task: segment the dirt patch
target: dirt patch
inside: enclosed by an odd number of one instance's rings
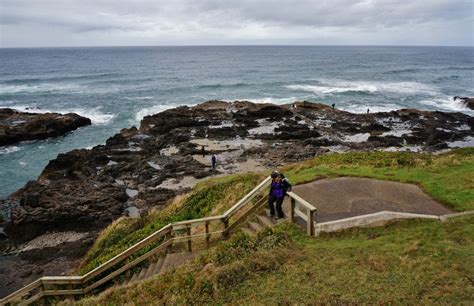
[[[294,187],[293,191],[309,202],[317,208],[316,222],[323,222],[330,221],[382,211],[389,211],[437,215],[443,215],[453,212],[432,199],[427,195],[418,187],[414,185],[395,182],[363,178],[340,177],[342,178],[324,179]]]

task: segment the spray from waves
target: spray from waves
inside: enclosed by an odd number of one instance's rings
[[[328,80],[319,80],[317,85],[299,84],[284,86],[287,88],[293,90],[309,92],[319,95],[327,95],[351,92],[363,92],[370,93],[381,92],[392,93],[415,94],[419,93],[430,94],[435,94],[440,91],[437,87],[422,83],[416,82],[385,82],[363,81]]]
[[[7,146],[5,147],[1,147],[0,150],[0,155],[13,153],[18,151],[22,149],[21,148],[16,146]]]
[[[35,106],[23,105],[16,105],[12,106],[8,106],[11,108],[20,111],[34,113],[49,113],[51,112],[63,114],[70,113],[75,113],[82,116],[91,119],[92,124],[101,125],[106,125],[110,123],[115,118],[115,114],[104,113],[100,111],[100,107],[90,108],[82,108],[62,109],[58,110],[52,109],[45,109],[39,108]]]
[[[135,114],[135,120],[136,122],[140,122],[144,117],[162,112],[166,110],[180,106],[184,106],[182,105],[173,105],[163,104],[161,105],[156,105],[146,108],[142,109]],[[186,105],[189,106],[195,106],[193,105]]]
[[[430,111],[433,107],[440,110],[462,112],[470,114],[474,114],[474,111],[469,109],[469,108],[460,101],[458,100],[454,100],[452,97],[446,96],[442,97],[438,97],[431,99],[425,99],[418,102],[419,103],[428,106],[430,106]]]

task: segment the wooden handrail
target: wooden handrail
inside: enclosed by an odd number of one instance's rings
[[[4,305],[9,302],[21,299],[33,290],[37,289],[39,291],[25,300],[21,300],[21,304],[26,304],[34,302],[44,296],[71,295],[85,294],[96,288],[119,275],[125,271],[137,265],[151,256],[165,249],[171,245],[173,241],[185,241],[197,237],[205,237],[207,241],[211,234],[225,234],[229,232],[229,218],[251,201],[256,196],[260,193],[267,184],[271,181],[271,177],[268,177],[258,185],[222,215],[182,221],[171,223],[163,227],[92,270],[81,276],[44,276],[5,297],[0,300],[0,305]],[[145,247],[146,247],[157,241],[160,237],[165,237],[164,241],[136,259],[120,267],[85,287],[86,283],[116,265]],[[187,236],[171,237],[173,230],[184,228],[201,224],[206,224],[206,233],[190,235],[190,231]],[[81,288],[76,289],[44,290],[44,285],[80,285]],[[219,221],[224,224],[224,230],[209,232],[209,222]],[[245,217],[249,212],[253,212],[257,206],[262,205],[263,197],[258,203],[244,214]],[[231,225],[233,229],[242,222],[242,216]],[[298,202],[307,202],[298,197]]]
[[[261,191],[263,187],[271,181],[271,177],[269,176],[244,197],[232,207],[222,215],[224,218],[228,218],[243,206],[256,195]]]
[[[296,194],[292,192],[288,192],[287,194],[292,198],[294,199],[300,204],[304,206],[309,210],[313,212],[317,210],[318,209],[311,204]]]

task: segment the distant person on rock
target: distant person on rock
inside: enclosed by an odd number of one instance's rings
[[[211,165],[212,171],[216,171],[217,163],[217,159],[215,155],[213,154],[211,158]]]
[[[282,207],[283,201],[288,191],[291,191],[291,185],[286,179],[282,173],[275,171],[271,174],[272,180],[269,196],[269,202],[270,216],[277,219],[284,218]],[[276,211],[277,215],[275,218],[275,211],[274,202],[276,205]]]
[[[333,109],[335,109],[335,103],[333,103],[332,106]]]
[[[368,115],[370,113],[370,109],[368,107],[367,112]]]
[[[206,154],[205,148],[204,144],[201,149],[202,155],[203,159],[204,158]]]

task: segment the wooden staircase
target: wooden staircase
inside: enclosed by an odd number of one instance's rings
[[[284,218],[276,220],[267,216],[270,214],[266,210],[262,210],[257,213],[249,218],[246,223],[244,223],[240,229],[245,233],[251,236],[255,236],[258,232],[266,228],[269,228],[284,221]]]
[[[171,223],[156,231],[94,269],[81,276],[44,276],[5,297],[0,300],[0,305],[29,305],[35,303],[48,303],[48,298],[57,301],[64,298],[77,299],[102,291],[115,283],[134,283],[156,275],[165,273],[190,261],[206,249],[231,235],[239,229],[251,235],[255,235],[259,231],[280,222],[267,217],[265,210],[268,198],[268,187],[272,179],[268,177],[222,215],[208,217]],[[314,235],[314,215],[317,209],[306,201],[292,192],[287,192],[290,199],[289,222],[296,222],[298,217],[304,221],[309,235]]]
[[[176,268],[188,263],[202,253],[202,251],[196,251],[192,252],[171,253],[162,258],[160,257],[155,261],[150,263],[147,267],[143,268],[139,271],[135,272],[129,280],[124,282],[124,284],[130,284],[144,280],[156,275],[160,275],[170,271]]]

